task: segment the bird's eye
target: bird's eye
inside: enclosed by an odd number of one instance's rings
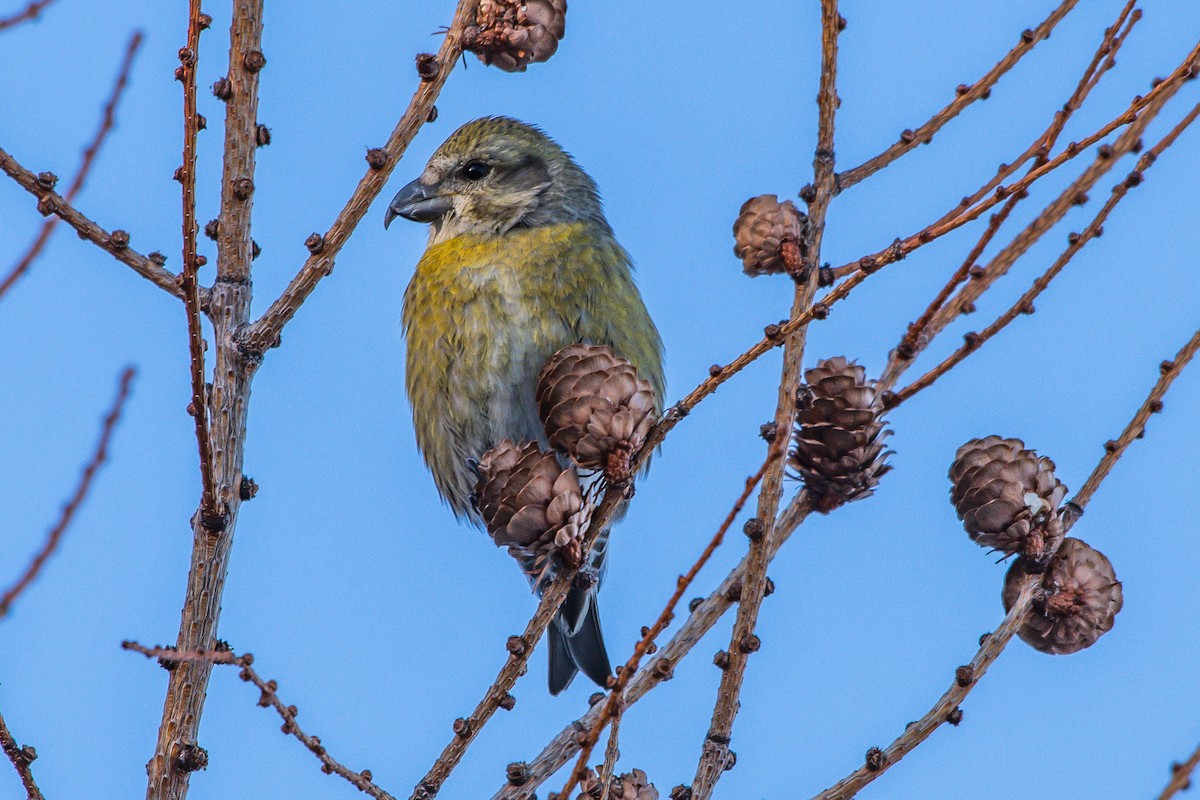
[[[471,181],[480,180],[488,175],[491,169],[488,164],[480,161],[469,161],[461,170],[463,177]]]

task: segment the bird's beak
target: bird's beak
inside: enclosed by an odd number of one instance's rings
[[[385,214],[384,225],[386,229],[397,215],[413,221],[427,223],[435,222],[452,209],[452,204],[449,198],[437,193],[437,188],[422,184],[419,179],[411,182],[402,188],[391,201]]]

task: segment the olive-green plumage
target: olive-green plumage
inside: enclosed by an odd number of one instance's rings
[[[472,463],[501,439],[546,441],[533,396],[541,367],[558,349],[575,342],[608,344],[652,382],[661,404],[664,393],[661,341],[633,281],[630,259],[605,220],[594,182],[557,144],[535,128],[507,118],[483,118],[461,127],[435,152],[423,174],[393,199],[386,221],[397,215],[432,224],[429,243],[404,296],[403,322],[407,343],[406,382],[418,444],[439,491],[457,515],[479,521],[470,499],[477,478]],[[575,599],[574,617],[556,626],[567,639],[551,643],[551,688],[556,691],[555,648],[578,663],[590,654],[571,652],[570,639],[595,611],[590,595]],[[575,672],[558,676],[559,691]]]
[[[431,246],[422,258],[405,295],[404,322],[408,345],[406,381],[419,445],[441,493],[458,515],[466,514],[476,478],[468,463],[503,438],[545,441],[534,398],[537,377],[544,363],[560,348],[574,342],[609,344],[662,389],[660,345],[654,328],[633,283],[626,254],[608,232],[589,222],[573,221],[486,237],[468,234]]]

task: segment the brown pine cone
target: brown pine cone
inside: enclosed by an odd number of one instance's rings
[[[1054,462],[1026,448],[1022,440],[989,436],[982,439],[973,439],[959,448],[949,473],[952,482],[951,499],[971,539],[981,546],[1027,557],[1027,566],[1033,568],[1044,558],[1049,546],[1063,534],[1059,506],[1068,489],[1054,476]]]
[[[1113,627],[1115,617],[1123,605],[1122,587],[1108,558],[1079,539],[1066,537],[1042,575],[1033,599],[1033,610],[1018,634],[1023,641],[1040,651],[1052,654],[1070,654],[1089,647]],[[1024,578],[1031,573],[1026,558],[1018,558],[1007,572],[1002,597],[1007,612],[1016,601]]]
[[[621,775],[614,779],[614,785],[610,797],[614,800],[658,800],[659,792],[648,780],[646,773],[639,769],[635,769],[630,772]]]
[[[580,793],[577,800],[599,800],[603,795],[603,785],[600,778],[594,770],[588,768],[578,786]]]
[[[891,432],[885,428],[883,403],[875,381],[866,379],[864,368],[839,356],[824,360],[805,372],[807,387],[800,387],[804,405],[798,410],[789,462],[814,498],[814,508],[825,513],[843,504],[872,494],[880,479],[891,467],[884,462],[891,451],[884,452],[884,442]]]
[[[582,543],[590,519],[591,505],[585,501],[574,468],[562,469],[555,454],[542,451],[536,443],[529,442],[519,446],[506,439],[485,453],[478,463],[479,478],[476,488],[476,504],[489,532],[497,546],[507,546],[510,553],[530,575],[541,575],[556,554],[567,567],[576,568],[582,563]]]
[[[641,447],[657,416],[654,390],[649,382],[639,377],[635,366],[616,355],[608,346],[579,343],[567,346],[556,353],[544,366],[539,377],[536,395],[539,413],[551,446],[568,454],[581,468],[602,470],[611,483],[623,483],[631,478],[631,459]]]
[[[745,201],[733,226],[735,241],[734,252],[743,262],[744,272],[752,277],[787,272],[798,273],[805,256],[804,243],[804,230],[808,218],[790,201],[779,202],[776,195],[761,195]],[[784,252],[785,241],[794,249],[790,260]]]
[[[507,72],[525,71],[529,63],[546,61],[555,53],[565,33],[566,0],[481,0],[477,10],[475,24],[464,31],[463,48],[473,52],[487,65],[493,65]]]

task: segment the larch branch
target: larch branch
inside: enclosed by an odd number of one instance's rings
[[[972,272],[971,278],[953,298],[939,309],[926,328],[922,343],[918,343],[918,351],[924,347],[960,315],[1012,268],[1015,263],[1074,207],[1086,203],[1088,193],[1124,156],[1141,149],[1141,135],[1182,84],[1176,83],[1142,112],[1134,122],[1110,145],[1101,146],[1094,159],[1081,174],[1029,223],[980,270]],[[891,358],[884,374],[894,382],[893,374],[898,377],[899,364],[894,366]]]
[[[614,731],[624,711],[626,687],[637,672],[642,658],[656,651],[656,639],[674,618],[677,605],[700,572],[723,541],[728,530],[762,479],[769,466],[781,456],[787,445],[787,437],[778,437],[758,471],[746,480],[744,488],[723,522],[691,568],[677,580],[675,590],[655,622],[643,630],[642,638],[636,644],[632,655],[617,673],[616,682],[603,704],[596,720],[587,730],[579,742],[580,752],[574,771],[560,796],[569,796],[571,790],[583,777],[587,770],[590,754],[606,724],[612,723]],[[669,679],[673,666],[671,662],[660,658],[653,663],[662,680]],[[606,755],[605,765],[610,774],[614,766]]]
[[[786,336],[774,423],[777,437],[784,445],[766,469],[756,511],[757,528],[750,534],[746,571],[712,716],[691,788],[691,800],[709,800],[721,776],[731,767],[730,744],[734,723],[741,705],[740,694],[751,653],[756,652],[761,644],[755,628],[765,592],[769,559],[768,542],[779,510],[786,460],[786,444],[790,439],[796,412],[796,391],[801,381],[807,326]],[[796,286],[791,317],[811,312],[819,278],[819,264],[828,207],[835,192],[835,117],[840,100],[837,95],[838,37],[846,22],[839,14],[837,0],[821,0],[821,41],[822,63],[818,96],[818,132],[813,164],[813,193],[809,203],[808,278]]]
[[[1084,507],[1132,442],[1142,436],[1150,416],[1161,411],[1163,407],[1163,398],[1171,385],[1195,355],[1200,346],[1200,330],[1196,331],[1186,344],[1178,351],[1173,359],[1160,364],[1160,377],[1146,399],[1121,435],[1115,440],[1106,443],[1104,456],[1072,500],[1072,504],[1080,508]]]
[[[609,800],[611,795],[612,783],[615,768],[620,756],[619,747],[619,733],[621,718],[619,714],[611,718],[608,739],[606,743],[605,756],[599,771],[599,780],[601,787],[601,795],[600,800]],[[570,795],[564,795],[569,799]]]
[[[216,239],[218,246],[217,280],[221,283],[242,284],[248,282],[253,258],[250,230],[255,186],[256,153],[258,145],[257,118],[260,73],[266,66],[267,60],[262,50],[262,28],[263,0],[236,0],[230,30],[229,67],[224,86],[225,114],[225,132],[220,214]]]
[[[453,727],[454,736],[421,781],[414,788],[411,800],[429,800],[437,794],[445,781],[460,762],[470,745],[498,708],[512,709],[514,701],[509,692],[526,670],[527,663],[542,636],[566,598],[578,569],[564,569],[543,593],[538,606],[522,634],[508,637],[506,645],[509,655],[504,665],[470,716],[455,720]],[[597,537],[609,524],[618,507],[625,498],[625,492],[610,488],[605,490],[603,498],[593,513],[582,544],[582,552],[589,553]],[[636,474],[642,462],[653,449],[646,444],[634,458],[631,473]]]
[[[72,203],[83,187],[98,153],[115,123],[115,113],[127,84],[134,59],[143,39],[142,31],[135,31],[128,43],[122,63],[108,99],[103,109],[99,126],[91,141],[83,153],[80,164],[64,198],[67,203]],[[49,241],[59,218],[53,215],[43,223],[34,241],[8,274],[0,282],[0,299],[27,273]]]
[[[43,10],[54,2],[54,0],[31,0],[24,9],[8,17],[0,18],[0,31],[6,30],[27,21],[31,21],[39,17]]]
[[[1181,763],[1176,762],[1171,765],[1172,776],[1168,784],[1159,795],[1157,800],[1170,800],[1178,793],[1191,788],[1191,776],[1200,762],[1200,745],[1192,753],[1187,760]]]
[[[1037,27],[1022,32],[1020,42],[979,80],[973,84],[959,86],[955,99],[918,128],[904,132],[898,141],[878,155],[858,166],[837,174],[835,191],[839,193],[882,169],[928,140],[946,124],[969,106],[981,99],[988,97],[993,86],[1041,41],[1048,38],[1056,25],[1076,6],[1079,0],[1065,0]]]
[[[1193,77],[1200,59],[1200,43],[1198,43],[1173,72],[1144,96],[1135,96],[1126,110],[1089,136],[1068,144],[1064,151],[1013,183],[996,187],[994,194],[971,207],[964,198],[964,203],[937,222],[903,239],[898,238],[887,248],[834,269],[834,276],[851,275],[864,271],[874,271],[904,258],[920,247],[974,220],[1015,193],[1023,192],[1038,180],[1061,166],[1117,129],[1132,124],[1147,109],[1173,88],[1173,84]],[[1011,170],[1010,166],[1004,164],[1004,170]]]
[[[958,317],[973,308],[976,301],[1004,275],[1044,235],[1066,216],[1070,209],[1086,202],[1090,191],[1117,163],[1123,156],[1141,148],[1141,138],[1144,131],[1182,84],[1176,83],[1153,103],[1110,145],[1102,146],[1091,164],[985,265],[980,269],[971,272],[971,278],[950,301],[942,305],[934,315],[920,338],[915,342],[912,357],[906,358],[895,349],[890,355],[880,383],[890,388],[912,363],[916,356]]]
[[[848,800],[928,738],[937,728],[946,723],[1019,629],[1029,611],[1036,579],[1031,576],[1025,583],[1016,601],[998,628],[982,637],[980,647],[971,661],[957,669],[951,685],[926,714],[906,728],[905,732],[885,749],[869,751],[873,757],[848,776],[822,792],[813,796],[811,800]]]
[[[0,620],[8,615],[14,602],[34,581],[47,561],[56,550],[79,509],[87,498],[95,477],[107,458],[110,441],[124,409],[136,371],[133,367],[126,367],[120,375],[116,396],[102,422],[100,435],[92,455],[82,471],[79,482],[71,496],[64,506],[57,522],[50,530],[42,547],[30,562],[21,576],[0,598]]]
[[[1069,99],[1060,110],[1056,111],[1048,128],[1018,160],[1013,169],[1033,157],[1031,170],[1041,166],[1046,162],[1066,123],[1113,64],[1115,54],[1141,16],[1141,11],[1134,12],[1133,7],[1137,0],[1128,0],[1114,24],[1106,29],[1102,40]],[[922,348],[930,322],[958,287],[967,280],[971,269],[1018,204],[1030,195],[1026,192],[1019,192],[1009,198],[999,212],[992,215],[985,230],[959,267],[919,317],[908,329],[894,351],[896,360],[911,360]],[[889,377],[885,370],[884,379]]]
[[[1140,185],[1145,174],[1158,158],[1200,114],[1200,105],[1197,105],[1160,141],[1140,157],[1134,170],[1122,181],[1113,187],[1110,197],[1081,233],[1071,235],[1068,246],[1060,255],[1020,298],[994,321],[980,332],[966,334],[964,343],[941,362],[907,387],[897,393],[897,403],[903,402],[930,385],[980,347],[1020,315],[1033,312],[1034,301],[1082,248],[1102,231],[1104,223],[1112,211],[1128,193],[1130,189]]]
[[[847,800],[927,739],[939,727],[945,723],[979,681],[1018,630],[1029,610],[1038,576],[1028,576],[1016,601],[997,630],[981,638],[980,647],[970,662],[956,670],[954,683],[921,719],[909,725],[901,736],[869,762],[821,793],[813,796],[812,800]],[[1063,508],[1064,533],[1068,532],[1079,518],[1100,484],[1131,443],[1140,436],[1150,415],[1162,410],[1162,397],[1200,347],[1199,329],[1180,350],[1173,361],[1162,363],[1160,377],[1117,441],[1106,444],[1106,453],[1083,486]]]
[[[212,512],[203,499],[192,519],[193,546],[176,647],[183,651],[211,649],[215,642],[240,502],[250,385],[256,362],[243,356],[234,343],[235,332],[247,325],[251,298],[250,268],[251,256],[250,217],[255,163],[258,75],[267,63],[261,48],[263,0],[234,0],[231,17],[228,75],[223,80],[228,84],[216,279],[206,308],[213,326],[215,349],[211,391],[205,399],[208,406],[208,439],[211,444]],[[195,766],[186,754],[199,752],[198,736],[212,665],[204,662],[184,663],[170,673],[154,754],[148,764],[147,800],[184,800]],[[189,34],[202,24],[194,4],[189,15]]]
[[[536,611],[522,634],[508,637],[507,648],[509,655],[503,667],[470,716],[455,720],[452,738],[421,781],[414,788],[411,800],[428,800],[437,794],[445,781],[460,762],[470,745],[498,708],[512,709],[513,701],[509,692],[526,668],[530,656],[564,600],[570,588],[573,573],[560,576],[543,594]],[[584,552],[588,552],[599,531],[594,521],[585,542]]]
[[[199,58],[199,41],[202,23],[200,0],[189,0],[189,19],[186,45],[179,53],[181,64],[176,74],[183,85],[183,162],[177,175],[181,184],[183,263],[180,283],[185,306],[190,366],[189,373],[192,395],[187,411],[193,417],[198,451],[202,491],[200,515],[216,521],[221,515],[216,503],[204,353],[206,348],[202,327],[197,275],[199,265],[196,249],[197,226],[195,189],[196,185],[196,151],[200,120],[197,108],[197,69]]]
[[[129,234],[122,230],[108,231],[79,211],[62,196],[55,192],[57,177],[48,172],[35,174],[24,167],[4,149],[0,147],[0,170],[12,178],[28,192],[38,198],[38,209],[45,217],[54,214],[76,230],[80,237],[95,244],[142,276],[172,295],[182,298],[182,294],[175,275],[164,268],[162,259],[144,255],[129,246]]]
[[[337,254],[361,221],[419,130],[429,118],[438,95],[463,52],[462,40],[465,29],[473,20],[479,0],[460,0],[449,28],[446,32],[436,57],[435,68],[430,68],[431,77],[422,79],[409,104],[382,149],[368,153],[368,169],[332,225],[325,234],[310,237],[310,255],[283,293],[238,340],[247,353],[259,355],[277,345],[283,328],[324,277],[332,271]]]
[[[707,598],[698,598],[689,603],[689,616],[681,627],[643,669],[632,675],[622,700],[626,709],[670,677],[673,669],[736,602],[740,594],[748,563],[747,555],[723,580]],[[536,758],[528,763],[523,783],[519,786],[510,784],[496,793],[492,800],[524,800],[531,791],[550,777],[579,751],[581,733],[595,726],[604,708],[598,703],[581,717],[566,727],[553,738]],[[781,547],[812,510],[807,492],[799,492],[775,522],[774,535],[768,540],[768,558],[773,559]]]
[[[283,720],[281,731],[301,742],[321,763],[322,772],[342,777],[361,791],[378,800],[396,800],[393,796],[374,783],[371,770],[353,771],[329,754],[319,737],[306,733],[296,721],[299,711],[295,705],[285,705],[277,694],[278,684],[273,680],[265,680],[253,669],[254,657],[249,653],[238,655],[227,649],[218,649],[183,652],[174,648],[148,647],[132,641],[123,641],[122,648],[159,660],[161,665],[170,670],[177,669],[182,663],[205,663],[211,665],[230,665],[239,667],[239,676],[243,681],[251,683],[260,690],[259,707],[272,707]]]
[[[1074,158],[1113,130],[1126,124],[1133,126],[1147,121],[1192,73],[1200,53],[1200,44],[1169,77],[1160,82],[1144,97],[1135,98],[1130,108],[1092,135],[1072,144],[1061,154],[1012,184],[996,188],[994,195],[979,205],[964,210],[962,206],[943,217],[944,221],[932,224],[906,239],[896,239],[889,248],[853,261],[835,270],[836,274],[848,276],[808,308],[777,324],[768,326],[764,337],[727,364],[713,366],[708,377],[672,407],[648,435],[646,452],[658,446],[670,431],[702,401],[735,375],[769,351],[784,344],[787,337],[816,319],[826,319],[833,304],[845,299],[856,287],[877,271],[902,259],[913,250],[979,217],[987,210],[1013,194],[1021,192]]]
[[[37,757],[36,750],[30,745],[19,745],[9,730],[2,714],[0,714],[0,746],[15,768],[27,795],[27,800],[45,800],[34,778],[30,765]]]

